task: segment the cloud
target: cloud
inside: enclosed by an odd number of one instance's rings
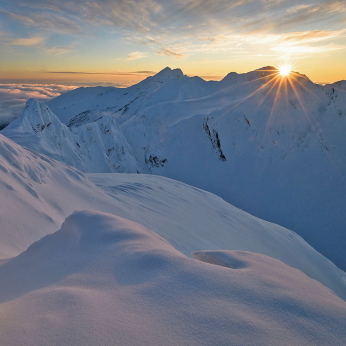
[[[57,46],[48,48],[46,47],[44,48],[47,54],[55,55],[59,55],[66,54],[72,51],[73,49],[73,45],[69,45],[71,46]]]
[[[162,48],[156,52],[156,54],[161,55],[163,55],[176,58],[179,59],[184,58],[188,55],[170,49],[164,48]]]
[[[305,42],[317,42],[338,37],[346,33],[346,29],[342,29],[344,30],[334,31],[327,31],[317,30],[301,32],[294,32],[286,34],[284,40],[288,42],[291,41],[300,42],[304,41]]]
[[[87,75],[99,75],[120,76],[136,76],[145,77],[154,75],[157,72],[151,71],[123,71],[103,72],[97,72],[77,71],[48,71],[42,70],[44,71],[40,71],[41,73],[54,74],[66,74]]]
[[[24,15],[17,14],[9,12],[10,11],[2,10],[0,8],[0,14],[2,14],[10,18],[27,25],[34,25],[34,20]]]
[[[40,22],[44,22],[42,14],[49,12],[61,20],[63,15],[70,26],[78,21],[80,26],[82,22],[92,24],[96,26],[107,26],[132,31],[143,35],[161,35],[168,34],[172,36],[181,34],[188,35],[196,35],[210,33],[212,37],[218,32],[224,33],[241,29],[246,31],[269,30],[275,31],[279,26],[286,26],[288,30],[296,30],[294,24],[307,21],[311,23],[337,19],[342,20],[346,8],[345,1],[321,0],[308,0],[302,5],[300,0],[277,0],[273,1],[259,0],[216,0],[212,1],[198,0],[111,0],[68,0],[64,1],[52,0],[20,0],[22,11],[28,9],[34,13]],[[74,25],[73,30],[79,30]],[[31,14],[29,19],[34,17]]]
[[[198,0],[33,0],[12,0],[8,10],[0,10],[0,14],[33,30],[39,31],[64,33],[76,36],[81,35],[96,37],[101,33],[113,34],[117,38],[121,37],[128,43],[148,47],[154,54],[181,59],[194,53],[214,54],[222,51],[231,55],[261,53],[253,49],[260,49],[259,43],[263,44],[262,50],[273,52],[284,45],[278,45],[278,40],[282,39],[296,43],[300,40],[308,50],[323,51],[315,48],[319,41],[329,41],[325,48],[344,35],[341,31],[346,22],[346,2],[342,0],[305,0],[302,4],[301,0],[216,0],[212,1]],[[44,48],[48,54],[65,54],[76,47],[57,46],[52,48]],[[142,52],[140,48],[133,48],[134,52],[130,53],[126,61],[143,58],[150,54]],[[306,37],[295,36],[295,32],[308,32]],[[297,49],[289,49],[292,53],[300,51]],[[327,31],[336,33],[332,37]]]
[[[342,49],[342,47],[331,45],[317,46],[317,47],[302,45],[292,45],[288,46],[280,45],[282,46],[273,47],[272,50],[275,51],[282,53],[286,55],[298,55],[315,54],[330,51]]]
[[[44,29],[56,32],[71,34],[80,33],[82,32],[81,26],[77,22],[79,21],[78,18],[70,18],[68,14],[59,12],[55,13],[51,11],[48,12],[44,11],[35,11],[28,9],[23,10],[22,7],[18,7],[18,10],[22,10],[23,12],[22,14],[8,11],[4,10],[0,10],[0,14],[2,14],[9,18],[9,19],[14,20],[21,24],[31,27]]]
[[[0,129],[12,121],[20,115],[24,107],[27,100],[31,98],[35,98],[41,101],[46,101],[54,97],[56,97],[68,91],[76,88],[76,86],[49,84],[0,84]]]
[[[283,53],[286,55],[291,55],[296,56],[310,54],[316,54],[331,51],[337,50],[345,48],[345,46],[340,45],[332,43],[326,43],[325,41],[330,41],[336,37],[340,37],[346,33],[346,29],[336,31],[323,31],[319,30],[300,32],[296,32],[285,34],[280,35],[276,41],[276,43],[271,49],[278,52]]]
[[[208,59],[204,59],[196,61],[197,64],[201,64],[204,63],[209,62],[212,60]]]
[[[13,40],[9,42],[11,45],[24,46],[35,46],[40,45],[44,43],[46,39],[43,37],[31,37],[29,38],[18,38]]]
[[[139,59],[144,58],[149,54],[145,52],[141,52],[137,51],[135,52],[129,53],[126,59],[127,61]]]
[[[35,98],[41,101],[47,101],[64,93],[82,86],[86,87],[91,86],[107,86],[126,87],[132,84],[127,82],[120,82],[104,83],[97,82],[93,83],[75,83],[74,85],[58,84],[33,84],[0,83],[0,130],[6,126],[21,114],[28,99]],[[119,72],[113,74],[115,75],[124,76],[138,76],[145,77],[156,73],[152,71],[131,71],[129,72]],[[49,71],[45,73],[87,74],[92,74],[88,72],[79,72],[69,71],[61,72]]]
[[[91,0],[68,0],[64,1],[50,0],[20,0],[21,5],[25,5],[28,9],[38,13],[52,13],[63,14],[72,21],[72,17],[79,22],[84,22],[98,26],[103,25],[121,28],[133,29],[145,32],[148,32],[151,25],[149,24],[153,16],[161,10],[160,1],[152,0],[101,0],[97,1]]]

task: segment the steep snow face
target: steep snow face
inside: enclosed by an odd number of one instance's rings
[[[346,262],[342,246],[346,241],[345,225],[346,216],[344,212],[346,189],[345,144],[346,119],[344,112],[346,105],[344,81],[322,87],[311,82],[307,77],[298,74],[289,82],[272,78],[276,70],[270,66],[241,75],[231,73],[220,82],[208,82],[196,77],[190,78],[175,70],[166,69],[136,85],[126,89],[107,88],[81,89],[63,95],[48,103],[64,124],[68,124],[71,132],[83,137],[89,127],[107,117],[118,124],[114,131],[115,145],[102,145],[105,134],[93,135],[91,143],[84,144],[80,138],[74,137],[83,150],[74,145],[79,159],[67,159],[64,152],[58,158],[87,172],[136,172],[163,175],[215,193],[231,203],[261,218],[280,224],[297,232],[312,245],[340,267],[346,269]],[[19,131],[14,128],[3,133],[19,143],[49,155],[43,146],[35,146]],[[92,142],[96,149],[89,147]]]
[[[60,162],[40,154],[26,150],[0,134],[0,259],[11,257],[26,249],[32,243],[48,233],[55,231],[67,215],[73,211],[77,206],[86,208],[97,207],[106,209],[106,203],[102,202],[106,195],[87,180],[81,172]],[[94,203],[94,199],[98,199],[98,203]]]
[[[346,298],[345,273],[317,252],[302,239],[292,232],[281,227],[256,218],[230,205],[220,198],[209,193],[163,177],[133,174],[98,174],[89,176],[99,187],[89,182],[84,175],[74,168],[40,154],[31,152],[21,147],[0,134],[0,260],[17,255],[35,241],[59,228],[64,218],[77,209],[93,209],[118,215],[148,227],[165,238],[178,250],[189,257],[191,252],[207,249],[212,250],[241,250],[252,251],[274,257],[293,267],[300,269],[309,276],[323,283],[341,297]]]
[[[0,265],[0,318],[2,342],[7,345],[81,344],[86,345],[117,343],[124,345],[155,344],[173,345],[182,344],[196,345],[205,344],[225,345],[231,341],[235,344],[303,344],[310,345],[323,344],[344,345],[345,336],[346,304],[323,286],[300,272],[274,259],[262,255],[236,251],[222,253],[223,261],[240,263],[237,267],[214,265],[187,258],[155,233],[142,226],[121,218],[106,214],[83,210],[68,217],[59,231],[40,240],[18,256]],[[208,253],[208,262],[215,262],[216,255]]]
[[[133,154],[132,150],[114,118],[106,116],[94,122],[77,127],[71,128],[71,131],[74,135],[76,139],[77,151],[83,163],[82,171],[93,172],[97,171],[102,172],[137,172],[139,169],[137,162]]]
[[[344,80],[332,84],[328,84],[324,86],[324,89],[328,96],[329,97],[328,108],[331,108],[335,113],[339,115],[340,118],[344,118],[346,114],[346,80]],[[335,129],[336,131],[339,129]]]
[[[16,120],[7,127],[3,134],[13,139],[19,144],[27,147],[73,166],[85,172],[91,171],[112,172],[136,172],[138,169],[135,157],[133,157],[132,150],[114,118],[107,116],[103,117],[92,123],[70,128],[61,122],[44,103],[33,99],[29,100],[21,117]]]
[[[64,161],[78,168],[82,168],[81,160],[76,149],[76,140],[71,132],[55,115],[45,104],[34,99],[28,100],[25,108],[21,116],[9,125],[4,133],[4,135],[13,139],[19,144],[59,160]]]

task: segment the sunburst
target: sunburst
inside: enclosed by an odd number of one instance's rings
[[[290,74],[292,70],[292,66],[288,64],[285,64],[279,67],[279,74],[283,77],[288,77]]]
[[[275,109],[280,102],[285,102],[287,114],[289,116],[290,109],[289,104],[289,90],[291,90],[291,97],[294,95],[300,106],[307,120],[311,125],[314,130],[316,130],[313,121],[309,115],[309,113],[305,106],[301,92],[302,90],[311,94],[316,98],[317,96],[306,86],[304,80],[308,77],[293,71],[294,66],[288,62],[280,64],[277,68],[259,69],[259,77],[243,83],[242,85],[257,82],[261,80],[264,81],[257,89],[250,93],[224,112],[221,116],[222,117],[241,105],[244,102],[256,95],[256,94],[263,93],[263,97],[258,101],[257,107],[253,108],[252,114],[256,113],[265,100],[272,95],[273,99],[271,109],[268,113],[268,117],[263,139],[267,134],[275,113]]]

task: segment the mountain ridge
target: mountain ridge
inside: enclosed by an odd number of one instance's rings
[[[6,263],[10,258],[18,255],[34,242],[58,229],[65,218],[76,210],[95,210],[116,215],[147,227],[164,238],[180,252],[189,257],[192,252],[204,250],[238,250],[251,251],[273,257],[292,267],[299,269],[307,275],[333,290],[337,295],[345,299],[346,274],[314,249],[295,233],[278,225],[268,223],[234,207],[215,195],[180,182],[159,176],[140,174],[85,174],[72,167],[41,154],[24,148],[0,134],[0,219],[1,223],[0,242],[0,263]]]
[[[343,210],[346,191],[344,155],[346,146],[343,134],[346,130],[345,112],[346,102],[343,83],[323,86],[315,84],[304,76],[293,73],[289,80],[277,75],[269,76],[273,68],[265,67],[245,74],[229,75],[228,81],[210,82],[183,75],[181,71],[165,69],[160,73],[126,89],[108,88],[81,89],[67,93],[47,103],[73,139],[73,158],[61,152],[58,158],[86,172],[119,172],[148,173],[166,176],[215,193],[231,203],[261,218],[280,224],[297,232],[312,245],[345,270],[346,264],[340,245],[346,242],[344,227],[346,220]],[[41,146],[34,144],[35,132],[30,138],[20,130],[20,119],[1,132],[22,145],[52,156],[46,149],[49,145]],[[112,136],[103,132],[109,123]],[[51,132],[51,126],[42,131]],[[322,204],[322,200],[328,201],[328,205]],[[54,151],[60,150],[54,145]]]

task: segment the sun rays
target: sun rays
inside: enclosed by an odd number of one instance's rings
[[[316,128],[312,118],[305,104],[304,105],[305,94],[309,94],[317,98],[313,91],[313,88],[308,86],[309,80],[306,76],[293,71],[294,66],[290,63],[286,62],[276,68],[270,67],[255,70],[258,74],[258,78],[254,78],[243,83],[240,85],[263,82],[254,90],[240,100],[220,116],[222,117],[236,108],[257,94],[257,103],[251,112],[253,116],[262,105],[266,99],[271,98],[267,121],[265,128],[263,140],[267,135],[275,116],[277,108],[280,104],[285,108],[281,110],[285,112],[280,115],[285,114],[286,121],[291,112],[296,112],[291,108],[298,106],[301,110],[303,115],[310,124],[311,128],[316,132]],[[297,106],[293,106],[292,98],[294,98],[293,102],[295,102]],[[240,87],[239,83],[236,87]]]
[[[261,80],[265,80],[264,84],[260,86],[254,91],[248,95],[232,107],[230,110],[234,109],[244,102],[258,93],[267,90],[263,97],[259,102],[255,112],[262,105],[266,98],[275,93],[272,107],[268,121],[269,123],[275,107],[280,97],[284,97],[286,102],[287,108],[289,103],[288,96],[288,88],[292,89],[293,93],[305,115],[309,122],[310,120],[309,116],[306,111],[300,93],[299,89],[307,92],[316,97],[316,96],[310,89],[305,86],[304,80],[309,80],[306,76],[293,71],[293,66],[289,63],[285,63],[276,68],[271,68],[255,70],[259,73],[260,77],[242,84],[252,83]]]
[[[279,70],[279,74],[283,77],[288,77],[290,74],[292,70],[292,66],[289,64],[285,64],[281,66],[280,66],[278,70]]]

